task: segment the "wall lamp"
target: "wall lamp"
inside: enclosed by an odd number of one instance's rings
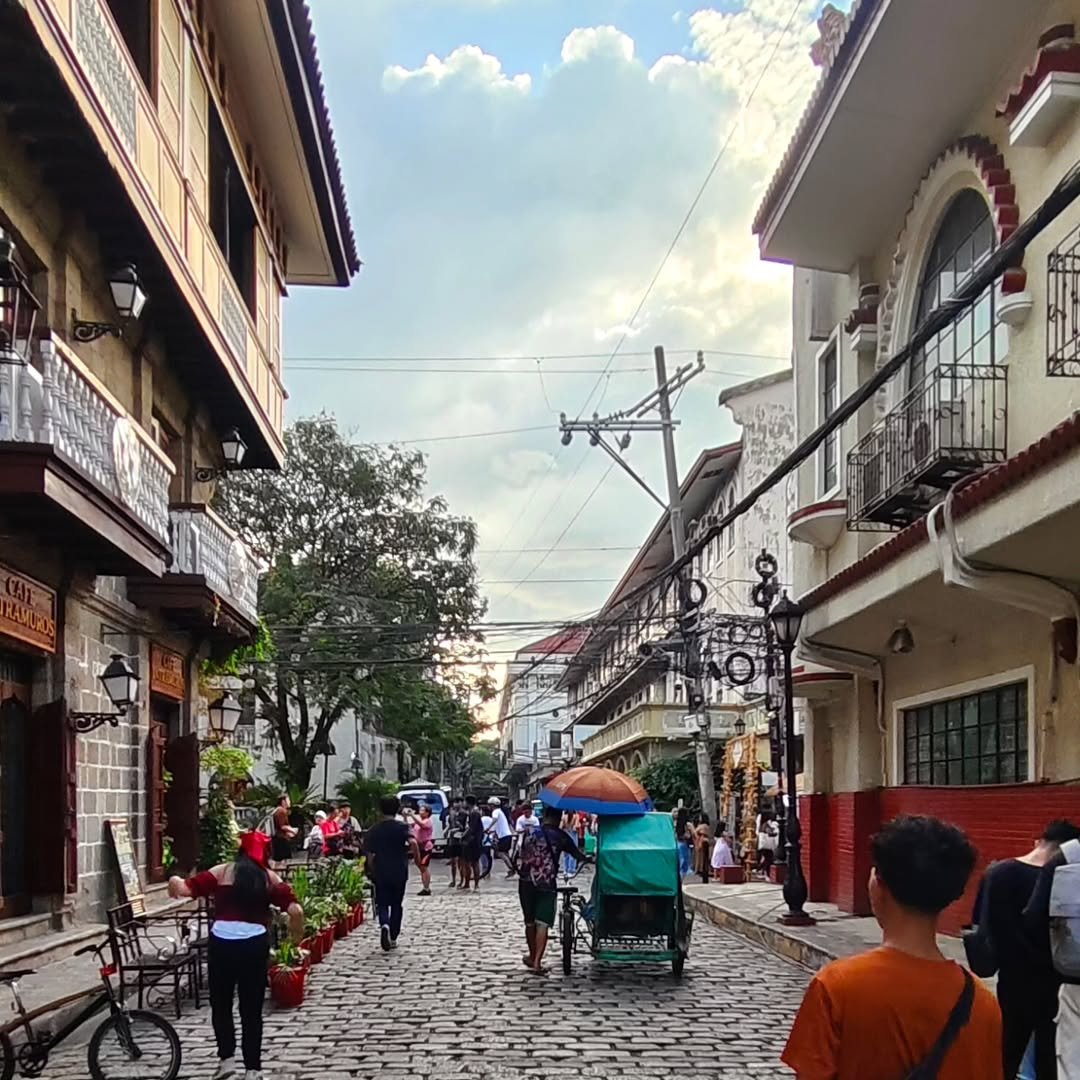
[[[197,466],[194,471],[195,481],[201,483],[207,483],[219,478],[228,472],[240,468],[246,454],[247,446],[235,427],[228,430],[221,440],[223,464],[218,467]]]
[[[128,709],[137,701],[139,679],[121,654],[113,654],[109,663],[99,678],[108,697],[117,711],[108,713],[92,712],[71,712],[69,716],[77,733],[88,733],[107,723],[115,728]]]
[[[134,265],[129,263],[112,272],[108,283],[119,318],[118,322],[78,320],[73,309],[72,316],[72,332],[76,341],[82,343],[92,342],[107,334],[121,338],[124,325],[139,318],[148,300]]]

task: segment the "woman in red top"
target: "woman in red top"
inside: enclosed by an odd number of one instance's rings
[[[324,837],[324,854],[329,855],[339,854],[342,832],[340,820],[340,811],[332,807],[328,812],[325,820],[319,824]]]
[[[234,990],[239,998],[245,1080],[261,1080],[262,1013],[269,953],[268,925],[271,905],[288,912],[291,938],[298,943],[303,934],[303,912],[290,886],[266,868],[266,837],[260,833],[246,833],[241,838],[241,848],[233,862],[213,867],[186,880],[176,876],[169,880],[169,895],[175,898],[214,898],[214,917],[208,948],[209,984],[213,1024],[220,1062],[213,1080],[224,1080],[237,1074],[234,1062],[236,1039],[233,1017]]]

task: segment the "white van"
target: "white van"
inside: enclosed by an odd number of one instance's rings
[[[397,794],[403,805],[413,804],[416,809],[425,804],[431,808],[433,825],[433,837],[435,852],[440,854],[444,852],[446,844],[446,831],[444,823],[444,815],[449,806],[449,789],[440,787],[424,779],[418,779],[400,786]]]

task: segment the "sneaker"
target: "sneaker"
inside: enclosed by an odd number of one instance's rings
[[[396,950],[398,947],[398,939],[391,939],[389,946],[390,950]]]
[[[392,946],[389,927],[383,926],[380,931],[381,945],[383,951],[389,951]]]
[[[235,1075],[236,1069],[234,1058],[229,1058],[221,1059],[218,1064],[217,1068],[213,1075],[212,1080],[225,1080]]]
[[[419,891],[417,895],[422,896],[432,896],[432,891],[426,888]]]

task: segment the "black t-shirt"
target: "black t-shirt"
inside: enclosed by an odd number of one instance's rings
[[[482,844],[484,835],[483,816],[479,808],[472,808],[468,813],[465,838],[467,842],[479,846]]]
[[[365,851],[375,859],[370,877],[377,882],[400,883],[408,880],[408,848],[410,837],[410,830],[406,824],[395,819],[384,819],[367,832],[365,839]]]
[[[1040,877],[1041,868],[1013,859],[995,864],[986,872],[980,884],[973,912],[973,921],[978,922],[982,916],[985,897],[989,895],[989,909],[987,914],[991,936],[997,951],[1000,968],[999,978],[1007,982],[1028,981],[1041,975],[1046,977],[1050,975],[1025,931],[1022,917]]]

